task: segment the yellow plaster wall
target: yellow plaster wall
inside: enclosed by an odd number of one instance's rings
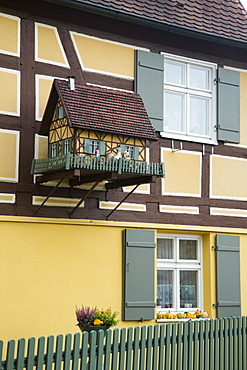
[[[1,294],[4,304],[0,305],[0,314],[1,336],[2,340],[34,337],[69,333],[73,333],[77,331],[74,312],[75,306],[85,305],[96,306],[103,308],[111,307],[121,313],[122,297],[122,230],[127,227],[146,228],[145,225],[114,223],[99,222],[91,225],[87,222],[73,220],[69,221],[61,220],[31,220],[26,219],[18,222],[18,218],[11,218],[13,221],[4,220],[0,221],[1,238],[0,249],[1,257],[0,284]],[[204,309],[209,312],[210,317],[216,317],[216,310],[211,307],[216,300],[215,259],[215,253],[212,247],[215,243],[215,232],[210,232],[202,227],[197,230],[186,231],[186,227],[182,226],[170,229],[164,225],[157,225],[157,231],[167,233],[176,232],[203,235],[203,241]],[[241,238],[241,281],[246,281],[247,273],[244,267],[247,256],[247,235],[243,234]],[[247,313],[247,288],[243,283],[241,287],[243,314]],[[118,327],[141,326],[141,322],[119,322]],[[18,311],[19,320],[13,319]],[[145,325],[154,324],[153,320],[145,323]]]
[[[247,200],[247,189],[246,185],[247,181],[247,159],[232,157],[228,157],[213,155],[211,158],[211,171],[210,175],[211,179],[211,197],[216,198],[227,198],[241,200]]]
[[[164,162],[166,167],[166,178],[162,180],[162,195],[170,195],[200,196],[201,192],[201,154],[199,153],[183,151],[172,152],[172,150],[163,148],[161,152],[161,162]]]
[[[40,61],[44,61],[48,63],[60,65],[68,68],[68,63],[57,31],[56,27],[54,27],[43,24],[36,23],[36,60]]]
[[[19,132],[17,131],[4,130],[0,130],[0,181],[14,182],[18,182],[18,174],[19,152]]]
[[[1,13],[0,14],[0,52],[6,54],[14,55],[17,56],[19,55],[20,35],[20,19],[16,17]]]
[[[19,109],[20,83],[19,79],[20,77],[19,72],[13,70],[0,68],[0,113],[12,115],[19,115]]]
[[[51,89],[53,81],[53,78],[45,78],[40,76],[36,76],[36,119],[42,119],[44,113]]]
[[[48,137],[44,136],[39,136],[41,135],[36,134],[35,139],[35,157],[36,159],[47,158],[48,156]]]
[[[77,53],[82,65],[83,69],[112,75],[116,75],[129,78],[134,78],[134,48],[126,45],[107,41],[107,40],[100,39],[73,32],[71,32],[71,37],[75,47]]]

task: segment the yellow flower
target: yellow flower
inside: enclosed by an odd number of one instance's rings
[[[95,326],[100,326],[104,324],[103,321],[99,320],[100,319],[95,319],[93,323]]]

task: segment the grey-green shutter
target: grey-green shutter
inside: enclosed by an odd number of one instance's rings
[[[240,143],[240,74],[239,72],[226,69],[220,67],[218,70],[218,125],[217,123],[218,131],[218,140],[236,143]]]
[[[240,267],[239,236],[231,235],[216,235],[216,249],[217,279],[217,301],[218,317],[237,316],[241,315],[240,281]]]
[[[163,107],[164,85],[164,57],[159,54],[136,50],[135,53],[135,76],[134,91],[139,94],[142,98],[149,117],[156,131],[163,131]]]
[[[125,229],[124,232],[124,243],[123,250],[124,254],[123,263],[123,278],[124,282],[123,297],[123,320],[149,320],[154,319],[154,310],[155,304],[154,297],[155,293],[154,288],[154,264],[155,252],[154,231],[147,230]]]
[[[103,141],[99,141],[99,147],[100,155],[105,155],[105,142]]]
[[[84,153],[90,153],[90,139],[84,139]]]
[[[134,150],[133,157],[134,160],[138,160],[139,156],[139,147],[134,146]]]

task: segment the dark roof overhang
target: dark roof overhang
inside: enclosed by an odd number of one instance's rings
[[[79,0],[45,0],[43,1],[54,3],[58,5],[64,6],[91,13],[103,16],[117,20],[157,29],[164,31],[189,37],[203,40],[208,42],[226,45],[244,49],[247,49],[247,41],[238,40],[207,33],[192,29],[176,25],[163,22],[149,18],[143,17],[125,12],[105,7],[95,4],[90,4],[87,2]]]

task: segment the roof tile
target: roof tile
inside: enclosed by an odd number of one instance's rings
[[[247,41],[247,13],[239,0],[152,0],[92,0],[85,0],[84,3],[101,6],[130,14],[148,18],[155,21],[160,21],[174,25],[180,26],[182,25],[186,28],[215,35],[221,36],[232,39]]]
[[[114,133],[122,134],[130,136],[139,137],[156,140],[157,138],[153,127],[149,119],[141,97],[134,93],[92,86],[75,84],[75,90],[70,90],[67,81],[61,80],[55,80],[55,85],[57,92],[63,103],[69,122],[72,127],[76,127]]]

